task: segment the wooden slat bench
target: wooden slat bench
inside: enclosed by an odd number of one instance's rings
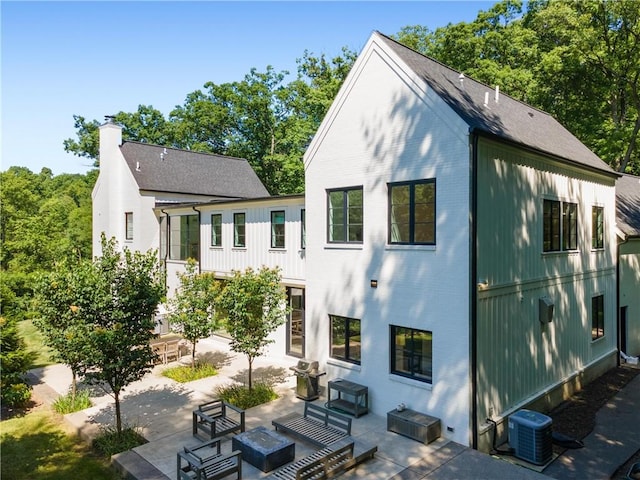
[[[273,420],[272,424],[276,429],[295,436],[321,447],[325,447],[335,442],[350,436],[352,419],[322,407],[309,402],[305,402],[304,411],[303,415],[296,413],[292,413],[283,417]]]
[[[221,454],[220,439],[213,439],[195,447],[184,447],[184,451],[177,453],[177,480],[219,480],[235,473],[238,480],[242,479],[242,460],[240,451],[234,451],[228,454]],[[186,465],[182,466],[185,461]]]
[[[354,444],[352,441],[340,447],[335,448],[331,446],[326,447],[314,453],[295,462],[278,469],[266,478],[284,480],[321,480],[335,477],[355,465],[354,452]]]

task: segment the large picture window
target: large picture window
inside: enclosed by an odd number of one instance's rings
[[[547,252],[577,250],[578,214],[577,204],[568,202],[563,202],[545,199],[543,207],[543,251]]]
[[[222,214],[211,214],[211,246],[218,247],[222,246]]]
[[[390,325],[391,349],[391,373],[407,377],[424,382],[432,383],[432,332]]]
[[[592,298],[592,340],[595,340],[604,336],[604,295],[599,295]]]
[[[389,243],[394,244],[435,244],[435,218],[436,196],[436,186],[435,179],[389,184],[388,188],[389,204],[388,210],[389,214],[389,223],[388,227]]]
[[[192,258],[199,261],[199,226],[198,215],[185,215],[183,216],[173,216],[170,220],[170,258],[174,260],[185,260]]]
[[[592,249],[604,249],[604,208],[599,206],[592,206]]]
[[[359,365],[361,361],[361,321],[357,319],[333,315],[329,315],[331,332],[331,358],[345,361]]]
[[[246,223],[245,225],[246,218],[245,213],[234,213],[234,247],[246,247],[246,240],[245,233]]]
[[[271,248],[285,248],[285,211],[271,211]]]
[[[334,243],[362,243],[363,239],[363,190],[361,186],[353,188],[338,190],[330,190],[327,192],[328,196],[328,241]]]

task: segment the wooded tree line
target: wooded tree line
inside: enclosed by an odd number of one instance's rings
[[[492,87],[499,84],[501,91],[550,113],[615,169],[640,175],[640,157],[637,140],[640,128],[640,1],[603,0],[530,0],[524,8],[520,0],[505,0],[478,14],[474,21],[448,25],[432,31],[425,25],[406,26],[394,38]],[[224,84],[206,83],[203,88],[187,94],[184,103],[165,116],[150,105],[140,105],[136,112],[117,112],[114,120],[122,125],[124,139],[247,158],[271,194],[300,193],[304,188],[303,154],[355,60],[357,54],[345,48],[335,58],[304,52],[293,78],[268,66],[263,72],[253,69],[241,80]],[[2,269],[2,314],[25,312],[24,296],[30,292],[30,273],[49,269],[56,260],[71,256],[90,256],[91,243],[91,190],[98,173],[94,170],[85,175],[62,175],[54,177],[47,168],[36,174],[23,167],[12,167],[1,174],[0,192],[2,204],[0,265]],[[103,122],[75,115],[76,138],[63,140],[65,150],[98,163],[98,126]]]

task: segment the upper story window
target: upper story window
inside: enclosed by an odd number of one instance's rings
[[[306,248],[306,210],[302,208],[301,213],[301,248],[304,249]]]
[[[604,295],[599,295],[592,298],[592,340],[595,340],[604,336]]]
[[[578,250],[577,249],[578,213],[577,204],[573,203],[545,199],[543,207],[543,252]]]
[[[361,361],[361,321],[357,319],[333,315],[329,315],[330,321],[330,334],[331,338],[330,353],[331,358],[345,361],[359,365]]]
[[[191,215],[175,216],[170,217],[170,237],[169,241],[170,255],[170,259],[177,260],[185,260],[192,258],[199,261],[199,225],[198,214]]]
[[[285,248],[285,211],[271,211],[271,248]]]
[[[328,233],[328,242],[335,243],[362,243],[363,239],[363,190],[361,186],[351,188],[327,191],[328,205],[327,209]]]
[[[245,213],[234,213],[234,247],[246,247],[246,240],[245,236],[246,226],[246,217]]]
[[[391,373],[411,378],[420,381],[428,383],[432,383],[432,332],[421,330],[390,325],[391,347]]]
[[[126,212],[125,215],[125,239],[128,240],[133,240],[133,213],[131,212]]]
[[[435,223],[436,195],[436,184],[435,179],[388,184],[389,213],[388,240],[390,244],[419,244],[434,245],[436,240]]]
[[[592,206],[592,249],[604,249],[604,208],[600,206]]]
[[[218,247],[222,246],[222,214],[211,214],[211,246]]]

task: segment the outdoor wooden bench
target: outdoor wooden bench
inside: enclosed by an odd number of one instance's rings
[[[311,443],[321,447],[325,447],[337,441],[350,436],[352,418],[337,413],[309,402],[305,402],[304,411],[303,415],[296,413],[292,413],[283,417],[273,420],[272,423],[276,430],[280,430],[298,437]]]
[[[310,455],[277,470],[265,478],[271,479],[290,480],[318,480],[332,478],[340,474],[355,465],[354,452],[354,443],[352,441],[340,447],[335,448],[331,446],[326,447]]]
[[[214,439],[203,443],[196,447],[184,447],[184,451],[177,453],[177,480],[218,480],[235,473],[238,480],[242,478],[242,463],[241,452],[235,451],[228,454],[221,454],[220,439]],[[186,461],[186,465],[182,464]]]
[[[209,439],[214,439],[214,438],[238,431],[245,432],[245,411],[237,407],[220,400],[215,400],[201,405],[197,409],[193,410],[192,421],[192,429],[194,437],[201,430],[206,433]]]

